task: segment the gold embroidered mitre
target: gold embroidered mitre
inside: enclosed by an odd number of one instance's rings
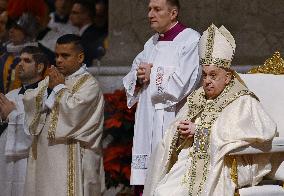
[[[199,46],[199,52],[201,65],[214,65],[219,67],[230,68],[231,62],[233,58],[236,46],[235,41],[233,37],[229,31],[223,26],[222,26],[218,29],[213,23],[203,34],[200,39]]]

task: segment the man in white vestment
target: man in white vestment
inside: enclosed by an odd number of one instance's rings
[[[20,52],[20,61],[18,65],[18,71],[20,80],[22,84],[22,87],[14,90],[5,95],[0,94],[0,117],[2,122],[0,127],[2,134],[0,138],[0,196],[23,196],[26,173],[28,154],[32,139],[28,133],[25,133],[24,126],[24,108],[22,99],[24,94],[27,89],[35,89],[42,78],[43,73],[48,64],[47,58],[38,47],[32,46],[27,46]]]
[[[190,195],[195,196],[199,195],[206,196],[233,196],[236,189],[241,187],[255,185],[259,183],[264,175],[270,172],[271,168],[269,161],[269,156],[257,155],[236,156],[237,166],[237,179],[231,179],[231,174],[232,160],[224,156],[232,150],[258,142],[265,142],[269,143],[275,135],[276,129],[276,125],[264,110],[259,102],[257,97],[250,91],[247,88],[236,72],[229,68],[232,60],[236,45],[233,37],[227,29],[223,26],[218,29],[215,25],[211,25],[203,34],[200,39],[199,48],[200,61],[203,67],[202,87],[195,91],[188,97],[187,104],[182,108],[175,121],[170,126],[164,139],[158,146],[152,157],[147,176],[144,192],[144,196],[154,195],[157,196],[185,196]]]
[[[33,141],[29,156],[26,182],[25,187],[25,196],[89,196],[100,195],[104,188],[104,176],[102,155],[101,148],[101,140],[103,128],[103,112],[104,102],[102,93],[95,78],[86,70],[86,66],[82,64],[84,59],[84,54],[79,35],[67,34],[59,38],[56,45],[56,66],[52,66],[49,70],[49,76],[39,83],[38,88],[26,91],[23,101],[26,114],[25,123],[30,133],[33,137]]]
[[[137,107],[134,132],[132,155],[131,176],[131,185],[144,185],[148,161],[153,150],[161,139],[162,139],[169,124],[173,120],[182,101],[198,84],[201,73],[201,69],[199,65],[198,49],[199,33],[190,28],[186,27],[178,21],[178,15],[180,6],[178,0],[150,0],[148,17],[150,22],[151,28],[157,32],[145,43],[143,51],[135,58],[130,72],[124,77],[123,82],[126,91],[127,99],[127,104],[129,108],[138,103]]]

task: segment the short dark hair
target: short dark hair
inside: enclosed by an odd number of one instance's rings
[[[61,44],[74,44],[75,47],[78,51],[83,52],[84,52],[83,46],[81,42],[81,37],[77,35],[73,34],[66,34],[58,38],[56,43],[60,45]]]
[[[47,56],[44,53],[39,47],[33,46],[28,46],[24,47],[21,51],[20,54],[26,53],[31,54],[36,64],[43,64],[44,66],[43,72],[41,73],[44,73],[47,68],[50,64],[50,63]]]
[[[73,5],[75,4],[79,4],[86,13],[87,11],[87,13],[91,19],[95,19],[94,18],[96,14],[95,3],[95,1],[91,0],[75,0],[73,4]]]
[[[180,10],[180,5],[179,0],[166,0],[169,5],[177,7],[178,11]]]

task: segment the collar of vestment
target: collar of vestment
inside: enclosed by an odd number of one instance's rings
[[[82,64],[82,65],[77,71],[70,75],[65,78],[65,80],[69,80],[74,78],[75,77],[84,73],[85,73],[87,68],[85,64]]]
[[[182,24],[179,22],[177,22],[173,27],[166,32],[164,33],[159,34],[158,42],[159,41],[173,41],[176,36],[185,29],[187,28]]]
[[[18,94],[24,94],[26,90],[30,89],[34,89],[38,87],[38,83],[41,81],[38,81],[32,84],[26,85],[22,85],[22,86]]]

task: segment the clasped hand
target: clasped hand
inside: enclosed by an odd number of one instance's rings
[[[7,120],[8,115],[14,110],[16,109],[16,107],[15,103],[7,99],[7,98],[4,94],[0,93],[0,115],[2,120]]]
[[[195,124],[188,120],[182,120],[181,122],[180,120],[178,127],[177,125],[177,130],[178,130],[182,137],[183,138],[192,138],[194,136],[195,132],[195,126],[196,128]]]
[[[138,66],[137,71],[137,76],[139,84],[148,84],[150,81],[151,68],[153,67],[153,64],[146,63],[142,63]]]
[[[65,83],[65,79],[64,75],[60,73],[57,69],[57,68],[52,65],[51,66],[48,71],[49,81],[49,86],[47,86],[51,89],[52,89],[56,86],[60,84],[64,84]]]

